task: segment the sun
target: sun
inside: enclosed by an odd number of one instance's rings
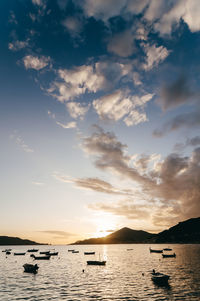
[[[104,237],[112,233],[116,228],[116,223],[113,217],[105,215],[101,215],[103,216],[99,216],[95,221],[96,227],[96,232],[94,233],[94,237],[99,238]]]

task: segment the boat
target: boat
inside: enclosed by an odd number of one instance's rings
[[[172,251],[172,249],[170,248],[164,248],[163,251]]]
[[[50,252],[45,255],[56,256],[58,255],[58,252]]]
[[[155,272],[155,270],[152,271],[152,276],[151,278],[154,283],[160,285],[168,285],[168,281],[170,277],[170,276],[159,272]]]
[[[21,256],[26,254],[26,252],[14,252],[14,255],[17,256]]]
[[[130,251],[134,249],[132,249],[127,249],[127,251]]]
[[[2,252],[8,252],[12,250],[13,249],[4,249],[6,250],[2,250]]]
[[[49,255],[50,251],[40,251],[39,253],[41,254],[48,255]]]
[[[27,252],[38,252],[38,249],[28,249]]]
[[[84,255],[95,255],[95,252],[84,252]]]
[[[51,256],[50,255],[40,256],[36,256],[33,254],[30,256],[32,257],[36,260],[49,260]]]
[[[79,253],[79,251],[77,250],[72,251],[73,255],[75,253]]]
[[[87,264],[90,265],[105,265],[106,263],[106,261],[100,261],[95,260],[91,261],[87,261]]]
[[[153,249],[149,248],[151,254],[152,253],[163,253],[163,250],[155,249]]]
[[[165,258],[176,257],[176,254],[174,253],[172,254],[162,254],[163,258]]]
[[[72,252],[76,250],[73,249],[68,249],[68,252]]]
[[[37,273],[39,268],[37,264],[33,265],[34,264],[27,264],[27,263],[23,265],[24,269],[24,272],[31,273],[37,274],[35,273]]]

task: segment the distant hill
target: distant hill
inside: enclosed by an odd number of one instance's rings
[[[17,237],[1,236],[0,237],[0,245],[40,245],[39,243],[29,240],[25,239],[21,239]]]
[[[155,239],[155,243],[200,243],[200,217],[198,218],[192,218],[188,220],[181,222],[174,226],[157,234],[156,238]]]
[[[79,244],[83,245],[92,244],[107,244],[140,243],[200,243],[200,217],[198,218],[193,218],[182,222],[172,227],[157,234],[150,233],[140,230],[133,230],[129,228],[125,227],[105,237],[99,238],[93,238],[75,242],[74,244]]]
[[[125,227],[105,237],[99,238],[95,238],[87,239],[82,241],[78,241],[74,244],[114,244],[133,243],[142,243],[147,242],[155,236],[157,234],[153,234],[140,230],[133,230],[129,228]]]

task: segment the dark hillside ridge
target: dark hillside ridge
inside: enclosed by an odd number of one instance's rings
[[[198,218],[192,218],[183,222],[180,222],[176,225],[172,227],[157,234],[155,241],[157,243],[185,243],[200,243],[200,217]]]
[[[1,236],[0,237],[0,245],[40,245],[42,244],[29,240],[25,239],[21,239],[17,237]]]
[[[80,244],[84,245],[89,244],[117,244],[140,243],[200,243],[200,217],[196,218],[192,218],[188,220],[181,222],[174,226],[157,234],[150,233],[140,230],[133,230],[129,228],[125,227],[105,237],[101,238],[93,238],[75,242],[74,244]]]

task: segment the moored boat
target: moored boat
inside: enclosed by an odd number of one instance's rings
[[[31,256],[32,257],[36,260],[49,260],[51,256],[51,255],[37,256],[36,257],[33,253]]]
[[[106,261],[99,261],[95,260],[93,261],[87,261],[87,264],[90,265],[101,265],[101,266],[106,264]]]
[[[58,255],[58,252],[50,252],[45,255],[56,256]]]
[[[17,256],[22,256],[26,254],[26,252],[14,252],[14,255]]]
[[[155,272],[155,270],[153,270],[151,280],[152,278],[152,280],[155,284],[162,285],[168,285],[168,281],[170,277],[170,276],[159,272]]]
[[[163,250],[159,249],[153,249],[149,248],[151,254],[152,253],[163,253]]]
[[[163,251],[172,251],[172,249],[170,248],[164,248]]]
[[[2,252],[5,252],[13,250],[11,249],[4,249],[6,250],[2,250]]]
[[[27,263],[23,265],[24,269],[24,272],[31,273],[37,274],[35,273],[37,273],[39,268],[37,264],[33,265],[34,264],[27,264]]]
[[[167,258],[176,257],[176,254],[174,253],[172,254],[162,254],[163,258]]]
[[[38,252],[38,249],[28,249],[27,252]]]
[[[49,255],[50,251],[41,251],[38,253],[45,255]]]
[[[6,255],[10,255],[12,253],[10,251],[6,251]]]
[[[75,253],[79,253],[79,251],[77,250],[72,251],[73,255]]]
[[[95,254],[94,250],[93,252],[84,252],[84,255],[95,255]]]

